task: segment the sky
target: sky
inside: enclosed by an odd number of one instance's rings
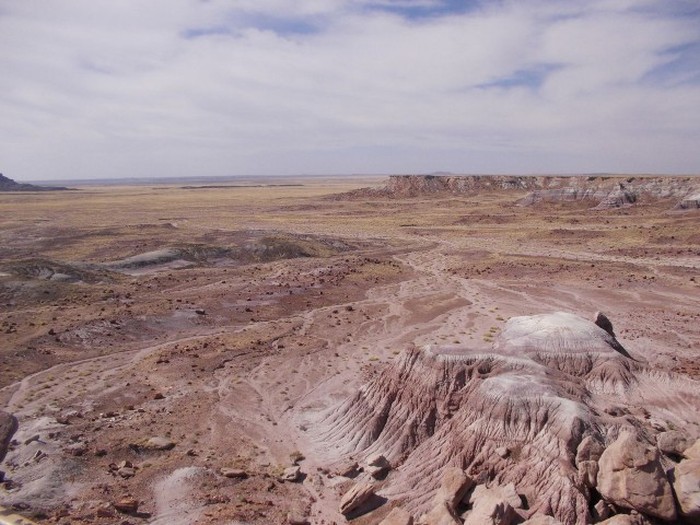
[[[700,173],[700,0],[117,0],[0,0],[0,172],[19,181],[102,178],[309,174],[470,173]]]

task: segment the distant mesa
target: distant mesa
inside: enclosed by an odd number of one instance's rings
[[[61,191],[70,190],[70,188],[64,187],[40,186],[24,183],[18,183],[12,179],[9,178],[0,173],[0,192],[25,192],[48,191]]]
[[[334,197],[342,199],[373,198],[416,198],[443,197],[447,195],[475,195],[493,191],[514,193],[514,204],[521,206],[556,204],[571,206],[576,205],[597,210],[606,210],[653,203],[668,203],[669,207],[678,210],[700,209],[700,177],[684,176],[628,176],[599,174],[589,175],[521,175],[463,175],[431,174],[427,175],[392,175],[385,186],[377,188],[363,188]]]

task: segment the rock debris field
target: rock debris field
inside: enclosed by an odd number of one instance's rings
[[[44,524],[424,524],[700,524],[700,210],[694,205],[699,188],[694,178],[623,178],[396,177],[389,179],[302,179],[285,186],[195,188],[154,186],[81,187],[69,192],[0,192],[0,501],[4,510]]]

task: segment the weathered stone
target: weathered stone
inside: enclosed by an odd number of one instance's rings
[[[696,442],[688,448],[683,452],[683,457],[690,459],[700,459],[700,438]]]
[[[446,502],[441,502],[434,506],[428,513],[421,516],[418,522],[418,525],[462,525],[458,517]]]
[[[604,500],[599,500],[594,506],[591,512],[592,518],[596,521],[602,521],[608,518],[613,514],[613,510],[609,504]]]
[[[113,504],[116,510],[123,513],[132,514],[138,511],[139,502],[135,499],[131,497],[126,497],[119,500]]]
[[[280,481],[295,482],[300,480],[302,475],[301,470],[299,466],[293,466],[285,469],[280,477]]]
[[[690,440],[687,435],[678,431],[669,431],[658,434],[656,439],[658,448],[664,455],[672,457],[679,457],[683,455],[683,453],[691,444]]]
[[[500,457],[505,459],[509,456],[510,452],[508,448],[506,447],[499,447],[495,449],[495,453]]]
[[[116,516],[115,509],[108,503],[104,503],[97,509],[96,514],[98,517],[107,518],[112,518]]]
[[[604,446],[597,440],[591,436],[587,436],[582,439],[577,448],[575,462],[577,464],[583,461],[598,461],[604,450]]]
[[[132,477],[135,476],[136,472],[135,468],[129,467],[122,467],[117,470],[117,474],[121,477],[127,479]]]
[[[515,489],[514,485],[511,483],[505,486],[496,486],[488,488],[484,485],[480,485],[475,488],[470,497],[472,508],[465,516],[464,525],[510,525],[520,518],[514,510],[522,506],[522,502]]]
[[[369,483],[357,483],[341,498],[340,505],[340,511],[343,515],[347,516],[356,512],[375,495],[373,485]]]
[[[38,442],[42,440],[40,434],[35,434],[24,440],[23,444],[26,446],[34,442]]]
[[[694,523],[700,523],[700,459],[684,459],[672,471],[671,476],[673,487],[677,498],[680,514],[685,518],[692,519]]]
[[[540,513],[536,513],[527,520],[520,525],[561,525],[561,522],[557,521],[554,517],[546,515]]]
[[[576,466],[579,472],[579,479],[581,483],[590,488],[596,487],[598,470],[598,461],[605,448],[601,443],[591,436],[587,436],[578,444],[575,462]]]
[[[513,525],[519,517],[515,511],[508,503],[501,501],[494,501],[492,502],[484,503],[473,509],[467,514],[463,525]]]
[[[87,444],[80,442],[69,445],[65,450],[70,454],[74,456],[83,456],[87,452],[88,448]]]
[[[507,502],[513,509],[518,509],[522,507],[522,501],[516,490],[513,482],[506,485],[496,485],[488,488],[484,485],[480,485],[475,488],[470,495],[469,502],[474,506],[478,505],[480,500],[488,501],[497,500]]]
[[[241,469],[229,468],[222,468],[220,471],[221,475],[228,478],[236,478],[243,479],[249,477],[246,471]]]
[[[604,499],[618,506],[634,510],[669,521],[676,519],[676,508],[670,485],[660,462],[658,449],[642,442],[636,435],[625,431],[601,455],[597,480],[597,488]]]
[[[624,514],[620,514],[614,516],[599,523],[599,525],[638,525],[639,521],[634,517],[629,515]]]
[[[434,499],[434,504],[437,505],[443,502],[447,503],[450,508],[455,510],[470,489],[474,486],[474,482],[461,468],[455,467],[448,467],[443,470],[441,483],[440,487],[436,493]]]
[[[151,437],[143,443],[142,447],[147,449],[156,450],[170,450],[175,447],[175,443],[168,439],[163,437]]]
[[[339,467],[336,472],[337,475],[345,477],[353,478],[357,476],[359,472],[359,464],[356,462],[349,462],[351,463],[344,464]]]
[[[399,507],[395,507],[378,525],[413,525],[413,518],[408,512],[403,509]]]
[[[365,470],[375,479],[379,479],[383,477],[387,474],[391,467],[389,462],[383,455],[379,454],[375,454],[367,459],[367,466]]]

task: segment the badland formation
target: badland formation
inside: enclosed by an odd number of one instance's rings
[[[578,176],[392,176],[388,180],[302,179],[288,185],[237,187],[108,186],[73,192],[0,194],[0,419],[0,506],[39,523],[459,525],[463,524],[700,524],[700,177],[582,175]]]

